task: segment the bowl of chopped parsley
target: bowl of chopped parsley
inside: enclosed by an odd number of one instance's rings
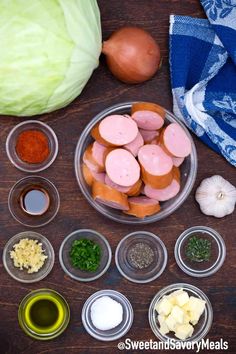
[[[111,248],[107,240],[104,236],[93,230],[87,229],[80,229],[75,231],[67,236],[62,243],[59,252],[59,260],[62,268],[68,276],[76,280],[85,282],[92,281],[102,276],[106,272],[110,265],[112,256]]]
[[[179,237],[176,242],[175,247],[175,258],[178,265],[185,273],[191,276],[196,277],[204,277],[209,276],[213,274],[219,270],[223,264],[226,256],[226,247],[223,239],[220,234],[216,231],[208,227],[202,226],[195,226],[188,229],[183,232]]]

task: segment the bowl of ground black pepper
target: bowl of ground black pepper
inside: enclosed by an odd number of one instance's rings
[[[154,234],[144,231],[137,231],[129,234],[121,240],[116,249],[115,258],[116,265],[120,273],[127,279],[132,282],[139,283],[147,283],[152,281],[159,277],[162,274],[166,267],[168,257],[166,247],[160,238]]]
[[[57,156],[58,152],[58,142],[57,137],[53,130],[46,124],[42,122],[34,120],[28,120],[17,125],[11,130],[7,138],[6,145],[6,149],[8,157],[12,164],[17,168],[25,172],[37,173],[48,168],[53,163]]]

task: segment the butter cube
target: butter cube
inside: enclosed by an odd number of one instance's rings
[[[167,297],[162,297],[164,298],[160,300],[157,304],[155,308],[158,313],[161,314],[165,315],[165,316],[169,315],[173,307],[173,306],[170,302]]]
[[[205,308],[205,306],[206,302],[203,300],[199,298],[192,296],[190,296],[189,303],[188,302],[189,311],[196,311],[202,314]]]
[[[184,322],[184,317],[185,313],[179,306],[175,305],[172,309],[171,314],[171,316],[175,319],[176,323],[183,324]]]
[[[174,332],[175,330],[175,328],[177,324],[176,320],[172,317],[174,316],[169,315],[166,319],[166,321],[165,321],[167,326],[169,329],[169,330]]]
[[[182,306],[182,309],[186,312],[190,312],[189,304],[189,300],[187,303]]]
[[[190,316],[190,322],[194,325],[196,325],[205,309],[205,305],[206,303],[204,300],[191,296],[188,304]]]
[[[167,296],[168,300],[174,305],[178,304],[176,302],[176,297],[179,293],[183,292],[183,289],[178,289],[180,290],[177,290],[168,295]]]
[[[158,315],[158,319],[160,326],[160,328],[159,329],[161,334],[164,335],[168,333],[169,333],[169,329],[167,325],[166,324],[166,317],[163,315]]]
[[[191,320],[191,318],[189,314],[187,313],[189,312],[185,312],[184,317],[184,319],[183,323],[185,324],[189,324],[189,323]]]
[[[189,296],[187,292],[182,290],[180,290],[176,295],[176,304],[181,307],[185,305],[185,304],[189,302]]]
[[[180,339],[182,340],[186,340],[188,338],[192,336],[194,329],[190,324],[180,324],[176,326],[175,332],[175,336]]]

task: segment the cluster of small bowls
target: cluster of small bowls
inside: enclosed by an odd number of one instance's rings
[[[192,152],[185,160],[181,167],[181,191],[176,197],[169,201],[162,203],[162,208],[160,212],[151,216],[139,219],[103,205],[93,200],[91,192],[84,179],[81,169],[83,154],[87,146],[92,140],[90,133],[93,127],[105,117],[111,114],[129,114],[134,101],[113,106],[101,112],[91,120],[81,135],[76,148],[74,164],[76,177],[82,193],[91,205],[102,214],[115,221],[128,224],[146,224],[163,219],[180,207],[189,195],[195,182],[197,170],[197,156],[195,146],[191,136],[183,124],[166,109],[166,123],[178,122],[186,132],[192,144]],[[92,281],[103,275],[110,266],[112,255],[110,246],[105,237],[95,231],[89,230],[78,230],[66,237],[61,245],[59,253],[60,264],[67,275],[76,280],[83,281]],[[138,283],[147,283],[159,277],[163,272],[167,263],[167,251],[163,242],[156,235],[143,231],[128,234],[121,240],[116,250],[115,261],[119,272],[130,281]],[[36,173],[48,168],[56,158],[58,151],[58,142],[55,133],[44,123],[36,121],[26,121],[16,126],[9,134],[6,145],[7,155],[14,166],[25,172]],[[27,231],[16,235],[7,242],[3,254],[3,264],[8,273],[15,279],[21,282],[30,283],[41,280],[48,275],[53,266],[55,257],[51,243],[44,236],[31,231]],[[130,330],[133,320],[133,309],[128,299],[118,292],[111,290],[103,290],[94,294],[85,302],[82,312],[82,321],[87,331],[95,338],[106,341],[118,339]],[[13,217],[22,224],[32,227],[36,227],[44,225],[51,221],[57,213],[60,203],[59,195],[55,186],[43,177],[35,176],[24,178],[16,183],[12,188],[9,194],[8,206]],[[196,227],[185,231],[178,239],[175,246],[175,254],[176,262],[183,271],[191,276],[200,277],[209,276],[218,270],[224,262],[226,252],[224,241],[218,233],[211,229],[204,227]],[[27,182],[31,183],[37,179],[51,188],[53,199],[51,216],[37,223],[33,222],[20,213],[16,206],[16,200],[19,191]],[[211,326],[213,315],[212,307],[209,300],[201,290],[191,285],[179,283],[171,285],[158,292],[152,301],[149,310],[149,323],[154,334],[161,340],[166,340],[172,337],[164,336],[160,333],[156,318],[155,305],[163,296],[175,290],[182,288],[190,294],[206,300],[206,308],[191,340],[199,340],[207,334]],[[16,154],[15,147],[17,137],[24,129],[39,129],[47,135],[50,146],[50,155],[45,163],[38,165],[29,165],[21,161]],[[48,257],[39,273],[29,274],[14,267],[10,255],[13,245],[25,237],[36,239],[40,242]],[[92,240],[99,244],[102,250],[102,257],[99,269],[92,275],[73,268],[70,263],[69,256],[69,251],[74,240],[81,236]],[[108,331],[99,331],[92,324],[90,310],[92,303],[102,295],[108,295],[122,304],[124,315],[122,323],[115,329]],[[201,232],[208,236],[213,243],[214,257],[208,269],[193,268],[185,259],[183,250],[189,237],[196,232]],[[148,268],[142,272],[134,272],[127,259],[127,250],[136,241],[144,241],[154,249],[155,267]]]
[[[111,248],[106,238],[102,235],[95,231],[87,229],[80,229],[67,236],[62,243],[59,252],[59,259],[61,266],[66,274],[75,280],[85,282],[93,281],[105,274],[111,264],[112,254]],[[139,283],[147,283],[156,279],[164,272],[167,264],[167,251],[165,245],[158,236],[148,232],[141,231],[129,234],[122,239],[116,248],[115,257],[115,263],[120,273],[127,279],[132,282]],[[37,233],[31,231],[27,231],[16,235],[8,241],[4,249],[3,256],[3,264],[8,273],[15,279],[21,282],[28,283],[37,282],[47,276],[53,267],[55,257],[53,249],[51,244],[45,237]],[[101,290],[90,297],[85,304],[82,313],[82,321],[87,331],[95,338],[106,341],[117,339],[124,335],[131,327],[133,320],[133,310],[129,301],[121,294],[112,290]],[[212,229],[205,227],[194,227],[182,233],[177,240],[175,248],[175,254],[176,260],[183,271],[190,275],[200,277],[212,275],[221,267],[224,261],[226,252],[224,242],[220,235]],[[162,340],[166,340],[169,338],[175,338],[168,335],[164,336],[160,333],[155,308],[155,304],[165,295],[175,290],[182,288],[190,294],[198,297],[206,301],[206,309],[194,331],[194,336],[190,340],[199,340],[205,336],[209,330],[212,322],[213,313],[211,305],[209,300],[201,290],[189,284],[174,284],[161,290],[153,299],[149,309],[149,322],[152,330],[157,337]],[[10,255],[13,245],[25,237],[36,239],[41,242],[45,253],[48,257],[44,265],[37,273],[29,274],[14,267]],[[122,323],[116,328],[109,331],[100,331],[95,328],[91,321],[90,310],[93,302],[102,295],[107,295],[120,302],[123,307],[124,313],[124,317]],[[203,270],[191,269],[188,265],[184,263],[183,252],[184,246],[187,239],[197,232],[208,236],[212,243],[215,257],[213,262],[210,263],[208,269]],[[84,238],[92,240],[101,246],[102,256],[99,268],[95,273],[86,272],[74,268],[71,264],[69,254],[73,241],[82,238]],[[138,242],[143,242],[151,247],[154,252],[154,260],[150,266],[143,270],[136,270],[129,264],[128,255],[129,248]]]
[[[51,127],[42,122],[34,120],[29,120],[16,125],[10,132],[6,141],[6,151],[9,159],[15,167],[24,172],[35,174],[44,170],[51,166],[58,154],[58,139]],[[14,219],[25,226],[34,228],[44,226],[54,219],[58,212],[60,205],[60,199],[58,191],[54,184],[46,178],[36,175],[32,176],[28,176],[21,179],[14,184],[9,193],[8,200],[8,207],[10,212]],[[46,160],[41,163],[34,164],[26,163],[19,158],[16,151],[16,144],[19,134],[27,130],[38,130],[42,132],[46,135],[48,140],[50,153]],[[50,196],[50,205],[47,212],[35,218],[23,211],[18,201],[20,197],[21,192],[28,187],[39,184],[47,191]]]

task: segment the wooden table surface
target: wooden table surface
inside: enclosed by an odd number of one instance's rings
[[[56,255],[55,266],[47,278],[35,284],[27,285],[16,282],[6,273],[1,262],[0,279],[0,353],[27,354],[54,353],[58,354],[79,353],[118,353],[117,345],[118,341],[107,343],[99,342],[88,335],[81,324],[81,310],[86,299],[96,291],[108,288],[120,291],[127,296],[133,305],[135,317],[132,328],[125,338],[136,340],[156,340],[150,329],[147,315],[150,302],[154,295],[163,287],[176,282],[186,282],[198,286],[208,295],[213,305],[214,319],[208,338],[212,340],[224,339],[230,343],[228,353],[236,353],[236,339],[235,335],[236,323],[236,261],[235,214],[222,219],[204,216],[200,211],[194,197],[194,192],[202,179],[218,173],[228,179],[231,183],[236,184],[235,169],[195,138],[199,161],[199,166],[197,180],[191,195],[180,209],[166,219],[143,227],[122,225],[111,221],[97,213],[87,202],[81,194],[74,175],[73,161],[76,144],[81,132],[92,117],[105,108],[116,103],[132,100],[146,100],[156,102],[171,110],[172,104],[169,76],[168,53],[168,35],[169,17],[170,13],[204,17],[204,13],[198,0],[127,0],[123,1],[109,0],[99,0],[102,18],[103,36],[104,40],[116,29],[124,25],[138,25],[150,31],[159,43],[163,57],[163,65],[159,73],[150,81],[141,85],[124,85],[111,76],[102,58],[100,67],[96,70],[80,97],[67,107],[56,112],[39,117],[54,129],[58,137],[60,149],[58,158],[52,166],[41,174],[55,183],[59,190],[61,198],[61,206],[57,217],[47,226],[36,230],[48,237],[54,247]],[[146,285],[138,285],[127,281],[118,273],[113,260],[109,271],[99,280],[85,284],[74,281],[65,275],[59,264],[58,251],[61,243],[66,235],[79,228],[92,228],[104,234],[110,242],[114,256],[115,249],[120,239],[130,232],[143,229],[158,234],[167,246],[169,256],[167,268],[160,278]],[[69,302],[71,310],[71,321],[65,333],[55,340],[47,342],[37,342],[26,336],[18,326],[17,313],[19,302],[29,291],[40,288],[52,288],[63,294]],[[173,252],[176,239],[184,229],[196,225],[204,225],[216,229],[223,237],[227,246],[227,255],[225,263],[219,272],[208,278],[198,280],[185,275],[175,263]],[[1,117],[0,143],[0,243],[1,253],[7,240],[15,234],[27,229],[14,220],[8,211],[7,200],[10,187],[19,179],[26,175],[13,167],[6,157],[5,144],[7,135],[13,126],[20,122],[19,118]]]

